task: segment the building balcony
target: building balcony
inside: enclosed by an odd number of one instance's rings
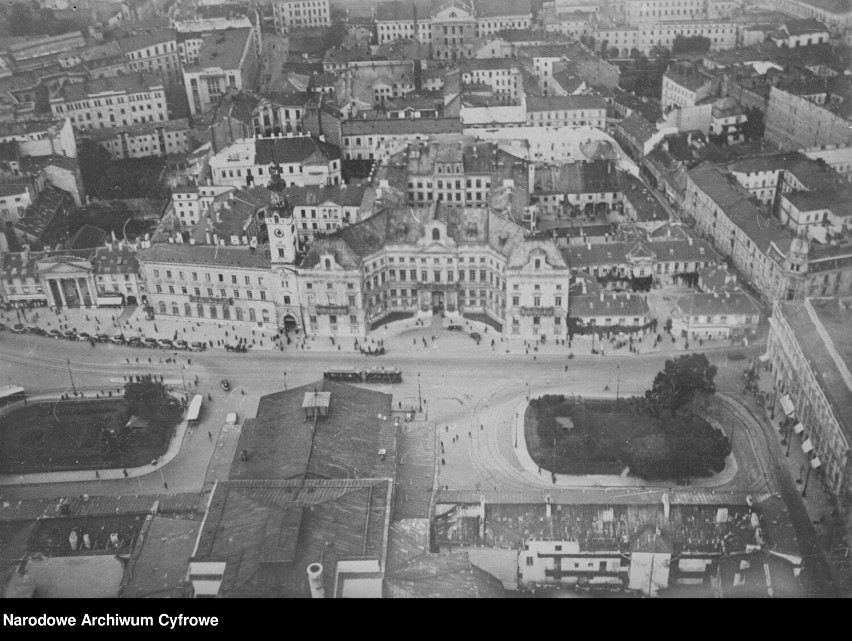
[[[349,309],[348,305],[316,305],[315,308],[316,313],[321,314],[326,314],[335,315],[337,314],[344,315],[348,313]]]
[[[189,302],[192,303],[212,304],[233,305],[234,298],[222,297],[199,296],[189,295]]]
[[[530,307],[520,306],[520,314],[523,316],[552,316],[556,315],[556,307]]]

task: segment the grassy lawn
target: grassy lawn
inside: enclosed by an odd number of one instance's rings
[[[58,471],[133,467],[143,465],[160,456],[167,446],[174,425],[159,425],[152,423],[145,427],[125,428],[128,416],[124,399],[103,400],[79,401],[74,400],[31,404],[10,413],[0,420],[0,474],[17,474]]]
[[[675,478],[706,475],[719,471],[718,434],[703,418],[693,415],[664,419],[655,418],[648,410],[643,398],[612,400],[583,400],[550,395],[531,401],[526,413],[524,428],[528,450],[533,460],[545,470],[563,474],[620,474],[628,467],[647,478]]]

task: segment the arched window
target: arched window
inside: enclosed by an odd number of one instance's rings
[[[280,220],[279,216],[276,213],[273,217],[273,220],[275,224],[279,224]]]
[[[204,308],[202,304],[197,304],[197,316],[200,318],[204,318],[205,314],[204,313]]]
[[[210,305],[210,318],[214,319],[218,318],[218,314],[217,307],[214,305]]]
[[[172,306],[172,315],[177,316],[179,315],[179,307],[177,303],[173,303]]]
[[[440,239],[440,230],[436,228],[435,227],[432,231],[432,240],[435,241],[439,241]]]
[[[270,321],[270,317],[269,310],[267,309],[263,309],[262,312],[262,319],[264,323],[269,323]]]
[[[243,309],[237,306],[236,311],[236,320],[241,321],[244,319],[243,313]]]
[[[166,305],[165,302],[161,301],[159,303],[159,313],[161,314],[165,314],[167,313],[166,309]]]
[[[256,313],[254,308],[249,308],[249,320],[253,322],[257,321],[256,320]]]
[[[331,263],[330,259],[325,259],[324,263],[325,265],[325,269],[330,270],[331,268]]]
[[[191,305],[187,302],[184,306],[184,315],[188,317],[192,317]]]
[[[541,267],[541,260],[539,259],[535,259],[535,268],[538,269]]]

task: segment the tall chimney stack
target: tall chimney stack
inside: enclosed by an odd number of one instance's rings
[[[312,598],[325,598],[325,592],[323,580],[323,566],[319,563],[312,563],[307,568],[310,590]]]

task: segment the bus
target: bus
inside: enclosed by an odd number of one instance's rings
[[[187,423],[189,427],[194,427],[199,423],[202,409],[202,403],[203,399],[202,395],[198,394],[191,399],[187,413]]]
[[[25,400],[26,396],[26,393],[23,387],[12,385],[6,385],[4,386],[0,386],[0,406],[1,406]]]
[[[363,380],[367,383],[383,383],[387,384],[394,383],[402,383],[402,377],[401,370],[394,368],[373,368],[365,371]]]
[[[329,370],[324,372],[324,378],[333,381],[356,382],[362,382],[362,374],[360,371],[353,369],[350,370],[342,369],[340,370]]]

